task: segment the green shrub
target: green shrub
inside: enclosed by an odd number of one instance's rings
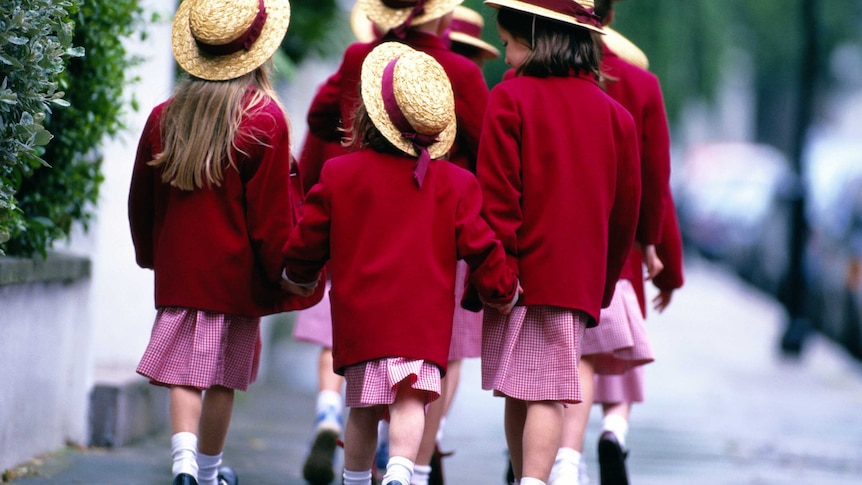
[[[70,17],[77,7],[73,1],[43,0],[0,0],[0,70],[0,253],[4,242],[26,230],[27,222],[15,194],[24,180],[46,164],[43,158],[44,148],[51,139],[51,134],[44,126],[46,117],[52,113],[52,108],[68,105],[63,99],[64,93],[59,89],[66,59],[83,54],[81,48],[73,48],[73,23]]]

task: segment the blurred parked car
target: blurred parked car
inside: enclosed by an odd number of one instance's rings
[[[806,155],[805,174],[807,193],[807,212],[810,234],[806,254],[806,272],[808,276],[808,312],[816,327],[824,334],[839,342],[853,355],[862,359],[862,143],[855,138],[839,138],[832,136],[815,136]]]
[[[789,197],[794,189],[794,176],[788,161],[780,151],[768,145],[737,142],[700,144],[686,151],[675,169],[674,190],[681,227],[686,243],[707,258],[727,263],[742,277],[772,294],[778,294],[788,262]]]

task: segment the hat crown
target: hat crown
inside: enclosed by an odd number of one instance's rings
[[[449,79],[439,63],[430,56],[420,52],[415,51],[403,54],[395,62],[393,77],[393,91],[399,108],[415,131],[425,135],[437,135],[446,129],[450,124],[455,122],[455,115],[451,101],[454,97]]]
[[[189,9],[189,28],[192,35],[199,42],[210,45],[222,45],[227,44],[237,39],[247,32],[257,16],[259,9],[259,0],[237,0],[230,2],[211,0],[195,0]]]
[[[480,29],[484,27],[484,20],[482,16],[477,12],[468,8],[461,6],[459,6],[454,9],[453,19],[462,22],[466,22],[474,25],[479,27]]]

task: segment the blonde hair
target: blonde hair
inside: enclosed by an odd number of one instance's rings
[[[226,167],[236,168],[234,150],[243,153],[238,144],[240,136],[248,136],[255,142],[268,144],[254,132],[239,133],[241,121],[264,107],[267,100],[273,100],[284,111],[270,80],[268,66],[264,65],[253,71],[234,79],[223,81],[211,81],[190,77],[180,83],[162,115],[160,129],[163,148],[148,165],[162,167],[162,181],[181,190],[186,190],[221,185]]]

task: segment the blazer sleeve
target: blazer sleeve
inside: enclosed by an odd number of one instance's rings
[[[292,281],[299,283],[308,283],[316,280],[330,256],[330,232],[332,192],[329,171],[324,165],[319,182],[315,184],[306,196],[302,209],[302,213],[299,223],[295,226],[282,250],[283,264],[287,277]]]
[[[642,115],[640,147],[642,187],[642,200],[636,239],[643,245],[658,244],[662,237],[662,227],[666,211],[666,200],[668,196],[671,166],[670,157],[670,144],[669,127],[660,86],[657,77],[649,75],[651,83],[641,86],[648,94]]]
[[[667,202],[665,222],[663,226],[663,235],[662,242],[656,246],[657,255],[664,264],[664,268],[653,280],[653,284],[662,291],[671,291],[681,288],[684,283],[684,249],[674,202],[670,192]]]
[[[131,179],[128,201],[128,216],[137,264],[142,268],[153,269],[154,265],[154,246],[153,235],[155,214],[154,209],[154,197],[156,170],[147,164],[153,159],[153,145],[159,137],[159,122],[161,106],[151,112],[147,120],[138,144]]]
[[[477,177],[482,188],[483,203],[482,214],[502,244],[506,252],[508,265],[514,270],[516,275],[520,275],[518,264],[518,232],[522,226],[523,216],[520,203],[522,188],[520,152],[522,116],[513,98],[504,91],[496,87],[491,93],[484,121],[477,165]]]

